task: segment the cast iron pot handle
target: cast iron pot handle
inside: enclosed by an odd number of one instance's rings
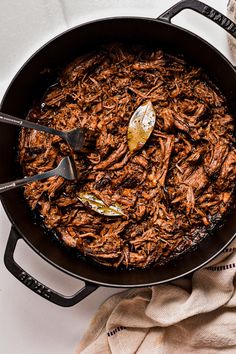
[[[81,289],[75,294],[71,296],[65,296],[53,290],[39,282],[25,271],[15,262],[14,257],[14,252],[18,241],[21,237],[17,231],[12,227],[10,234],[7,244],[4,257],[4,262],[7,269],[20,281],[29,288],[39,295],[48,300],[58,305],[65,307],[73,306],[74,305],[82,300],[98,288],[98,286],[87,282],[85,282],[85,286]]]
[[[236,27],[235,23],[215,9],[197,0],[182,0],[158,17],[158,19],[164,20],[169,22],[170,23],[172,18],[180,12],[185,9],[190,9],[195,11],[213,21],[220,26],[229,33],[235,38],[236,38]]]

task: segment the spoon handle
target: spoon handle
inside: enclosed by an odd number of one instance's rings
[[[18,187],[23,186],[29,183],[39,180],[51,177],[57,175],[57,168],[54,169],[40,174],[39,174],[32,176],[27,177],[13,181],[0,184],[0,194],[2,193]]]
[[[23,127],[28,128],[34,129],[40,131],[44,131],[44,132],[59,136],[63,138],[64,138],[64,132],[56,130],[52,128],[42,125],[26,120],[23,120],[19,118],[12,116],[2,112],[0,112],[0,122],[9,124]]]

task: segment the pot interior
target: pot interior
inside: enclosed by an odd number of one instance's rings
[[[236,102],[234,98],[236,90],[236,81],[234,69],[224,57],[211,46],[196,36],[178,27],[161,21],[142,18],[114,18],[91,22],[68,31],[48,43],[29,59],[13,80],[3,99],[1,107],[3,112],[24,118],[34,100],[42,96],[43,92],[55,81],[57,69],[77,56],[81,54],[92,50],[97,46],[106,42],[137,42],[184,54],[193,64],[203,67],[210,77],[225,95],[232,114],[236,117]],[[78,278],[104,285],[125,287],[142,286],[165,282],[184,275],[204,264],[222,250],[234,237],[236,229],[236,211],[234,210],[227,216],[224,226],[202,241],[196,248],[164,266],[142,270],[122,270],[106,269],[80,258],[71,257],[70,252],[65,252],[64,248],[58,246],[44,234],[44,229],[36,224],[31,212],[27,206],[20,188],[6,193],[1,196],[4,207],[12,223],[33,249],[44,258],[58,268]],[[0,171],[0,183],[12,180],[19,174],[16,163],[18,128],[13,126],[0,123],[0,162],[2,167]]]

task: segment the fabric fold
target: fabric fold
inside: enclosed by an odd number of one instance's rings
[[[76,352],[83,354],[97,354],[101,353],[124,354],[140,353],[145,354],[193,353],[236,353],[236,308],[235,281],[236,267],[232,266],[236,263],[235,241],[230,247],[232,253],[226,252],[219,256],[220,262],[215,261],[213,265],[206,267],[195,272],[191,279],[181,279],[171,283],[152,287],[128,290],[117,294],[108,299],[100,308],[91,323]]]

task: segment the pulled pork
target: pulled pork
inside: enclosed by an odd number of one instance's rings
[[[142,268],[157,264],[163,264],[190,248],[206,236],[225,214],[232,204],[236,172],[236,155],[233,119],[228,110],[224,97],[201,70],[188,64],[181,56],[173,56],[160,50],[154,50],[117,44],[103,47],[92,53],[79,57],[62,72],[56,84],[48,89],[41,104],[36,104],[28,114],[28,119],[61,130],[69,130],[79,126],[95,129],[98,133],[95,150],[87,154],[73,154],[80,177],[77,182],[66,181],[59,176],[28,184],[23,191],[30,207],[40,213],[47,228],[55,232],[66,245],[77,249],[84,255],[103,265],[116,267],[120,266]],[[28,129],[22,129],[19,141],[19,160],[28,176],[54,168],[63,156],[71,154],[69,147],[58,137]],[[132,114],[139,106],[147,101],[151,101],[157,114],[155,127],[146,145],[134,154],[129,153],[127,141],[127,129]],[[89,192],[107,204],[118,203],[124,211],[125,216],[109,217],[99,214],[84,206],[77,197],[80,191]]]

